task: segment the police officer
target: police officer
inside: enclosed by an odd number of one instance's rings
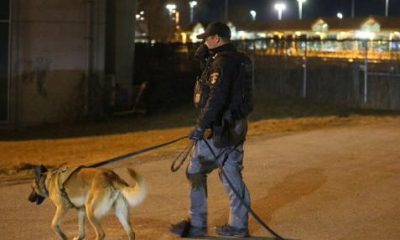
[[[221,236],[244,237],[249,237],[248,224],[248,210],[241,202],[239,198],[243,199],[247,206],[250,206],[250,196],[241,174],[243,167],[243,144],[247,129],[247,121],[245,117],[238,114],[234,99],[240,96],[240,92],[235,92],[234,83],[238,76],[240,55],[230,41],[231,33],[229,28],[226,24],[219,22],[213,22],[208,25],[204,33],[196,37],[205,41],[195,55],[203,62],[203,72],[196,86],[194,96],[195,105],[200,108],[200,114],[197,125],[189,135],[190,139],[196,141],[195,151],[187,170],[187,176],[191,184],[189,218],[172,226],[171,231],[182,237],[201,237],[207,235],[207,174],[216,169],[222,167],[223,171],[218,173],[229,198],[230,204],[229,220],[226,225],[216,227],[216,233]],[[235,194],[226,178],[228,179],[239,194],[239,197]]]

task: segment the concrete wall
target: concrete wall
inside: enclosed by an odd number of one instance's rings
[[[88,10],[87,2],[82,0],[71,0],[67,1],[59,0],[20,0],[12,2],[12,44],[11,50],[12,58],[12,103],[10,120],[25,124],[61,121],[71,119],[82,114],[85,107],[85,100],[87,80],[88,58]]]
[[[104,106],[104,93],[112,90],[104,88],[112,85],[106,83],[105,61],[106,45],[106,4],[106,0],[13,0],[11,8],[12,12],[11,35],[11,65],[10,122],[23,125],[74,120],[84,116],[102,114]],[[115,64],[122,66],[112,73],[120,83],[130,91],[132,84],[133,54],[133,27],[135,1],[129,0],[119,0],[117,5],[123,15],[114,14],[118,19],[112,21],[117,23],[128,22],[113,27],[118,28],[114,31],[119,34],[115,41],[117,46],[122,45],[124,53],[120,51],[116,57]],[[131,41],[132,46],[128,47]]]

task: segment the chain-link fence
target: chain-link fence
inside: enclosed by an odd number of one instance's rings
[[[400,40],[350,40],[290,39],[266,38],[262,39],[235,42],[239,49],[247,52],[253,57],[255,68],[255,83],[258,96],[299,97],[309,99],[313,101],[331,103],[352,107],[392,110],[400,110]]]
[[[254,60],[254,80],[256,96],[278,97],[303,98],[315,102],[336,104],[348,107],[393,110],[400,110],[400,41],[342,40],[343,41],[307,39],[298,40],[265,39],[233,42],[239,50],[246,51]],[[190,102],[192,97],[192,90],[196,76],[200,73],[199,64],[193,58],[194,52],[199,44],[149,44],[136,44],[135,83],[148,82],[144,100],[148,110],[155,110]]]

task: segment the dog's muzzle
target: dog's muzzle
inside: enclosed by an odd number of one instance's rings
[[[35,203],[38,205],[40,205],[45,199],[45,197],[38,195],[34,190],[29,196],[28,200],[33,203],[37,202]]]

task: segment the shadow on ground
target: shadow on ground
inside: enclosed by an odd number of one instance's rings
[[[170,109],[169,111],[158,112],[145,115],[135,114],[119,117],[106,117],[96,120],[84,120],[72,123],[66,123],[48,124],[30,127],[11,127],[0,130],[0,140],[7,141],[42,139],[54,139],[69,138],[89,136],[97,136],[132,132],[164,129],[195,126],[198,112],[191,104],[183,104],[182,106]],[[256,101],[255,108],[250,117],[250,121],[255,121],[269,119],[333,116],[345,117],[352,114],[367,115],[398,115],[400,112],[370,110],[350,109],[345,107],[312,103],[303,100],[295,99],[264,99]]]

